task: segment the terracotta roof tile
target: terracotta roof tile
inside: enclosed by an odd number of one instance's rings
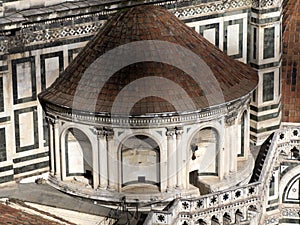
[[[283,121],[288,122],[300,122],[300,112],[299,108],[300,98],[300,46],[299,42],[300,28],[300,4],[299,0],[285,0],[283,6],[284,4],[283,15],[283,51],[282,74],[282,88],[283,116]]]
[[[20,210],[18,210],[6,205],[0,204],[0,224],[22,225],[39,225],[43,224],[52,225],[59,225],[60,223],[55,222],[45,219],[42,217],[34,215],[29,214]]]
[[[140,6],[121,11],[111,18],[107,23],[54,83],[51,87],[39,95],[42,105],[49,103],[66,108],[99,113],[108,113],[128,115],[143,115],[149,113],[182,112],[198,110],[211,106],[234,100],[249,93],[256,87],[258,80],[257,74],[249,66],[230,58],[178,19],[171,13],[161,7],[153,6]],[[112,76],[106,78],[103,74],[110,70],[115,70]],[[147,60],[127,62],[136,57],[138,59],[142,58]],[[135,48],[128,49],[128,43],[135,43]],[[99,60],[104,54],[106,58],[105,64]],[[108,54],[117,49],[121,49],[112,55]]]

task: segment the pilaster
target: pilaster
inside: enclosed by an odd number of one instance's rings
[[[55,176],[59,179],[61,179],[61,160],[60,147],[59,126],[59,122],[58,120],[54,120],[54,143],[55,161]]]
[[[182,139],[183,129],[181,128],[177,128],[175,132],[176,132],[176,147],[177,165],[177,170],[176,168],[177,176],[176,185],[179,189],[183,188],[184,175],[184,167],[182,153]]]
[[[48,123],[49,137],[49,145],[50,163],[50,174],[54,175],[55,167],[55,154],[54,147],[55,149],[54,142],[54,125],[55,121],[54,119],[50,117],[46,117],[47,125]]]
[[[114,133],[112,129],[110,130],[106,130],[106,134],[107,150],[107,158],[108,182],[108,189],[111,190],[117,190],[118,188],[118,165],[119,163],[117,159],[118,159],[114,146],[114,141],[113,136],[114,138]]]
[[[167,138],[167,147],[168,169],[168,175],[167,180],[168,180],[167,184],[168,186],[168,190],[172,190],[176,185],[176,173],[177,175],[176,168],[177,161],[176,158],[176,130],[173,128],[169,129],[168,127],[166,134]]]
[[[227,129],[227,138],[229,141],[229,156],[230,160],[228,161],[229,165],[229,171],[232,172],[236,172],[237,170],[237,155],[238,141],[236,140],[237,136],[237,112],[234,112],[225,117],[225,125]]]
[[[250,58],[250,64],[258,73],[259,79],[259,83],[256,90],[253,94],[250,111],[251,125],[251,141],[257,145],[261,145],[269,135],[279,128],[281,123],[281,79],[282,37],[282,30],[281,26],[282,22],[281,7],[275,7],[265,1],[257,0],[253,7],[251,9],[251,27],[250,25],[251,40],[249,46]],[[277,2],[280,3],[280,1],[269,1],[273,3]]]
[[[96,133],[97,134],[98,150],[99,155],[98,156],[99,178],[99,188],[104,189],[106,189],[108,185],[108,158],[107,153],[108,155],[107,148],[107,131],[102,128],[101,129],[97,128]]]

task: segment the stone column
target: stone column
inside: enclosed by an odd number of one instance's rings
[[[61,159],[61,180],[65,180],[66,176],[66,154],[65,145],[65,141],[61,142],[60,143]],[[65,137],[63,137],[63,140],[65,140]]]
[[[93,176],[93,188],[96,189],[97,189],[100,183],[99,182],[99,156],[98,137],[98,133],[96,129],[97,141],[97,143],[93,144],[92,147],[92,160]]]
[[[178,129],[180,128],[176,129],[176,147],[177,165],[176,171],[177,175],[176,180],[176,185],[179,189],[183,188],[184,170],[183,166],[184,168],[182,153],[182,138],[183,130],[182,128]]]
[[[176,151],[176,136],[175,129],[168,129],[166,133],[167,137],[167,158],[168,162],[167,166],[168,170],[167,181],[168,190],[172,190],[176,185],[176,165],[177,163],[175,151]]]
[[[99,179],[99,187],[102,189],[106,189],[108,185],[108,166],[107,147],[107,140],[106,135],[107,137],[107,133],[105,130],[101,129],[97,129],[98,150],[99,154],[98,159],[100,181]]]
[[[55,176],[59,179],[61,179],[61,163],[60,150],[59,129],[59,123],[56,119],[54,122],[54,143],[55,161]]]
[[[163,138],[163,142],[162,147],[160,150],[161,154],[160,155],[160,191],[163,192],[167,191],[168,181],[168,163],[167,146],[167,136],[164,136]]]
[[[54,175],[55,168],[55,164],[54,147],[54,133],[53,135],[54,129],[54,120],[52,118],[48,117],[46,117],[47,125],[48,123],[49,137],[49,144],[50,164],[50,174],[53,175]]]
[[[238,144],[237,136],[238,138],[236,126],[237,113],[232,113],[227,116],[226,117],[226,127],[228,127],[229,135],[228,135],[230,142],[230,167],[229,165],[230,172],[236,172],[237,168],[237,152]]]
[[[107,161],[108,167],[107,165],[108,173],[108,189],[111,190],[117,190],[118,172],[118,161],[117,154],[115,154],[114,143],[114,138],[113,140],[114,134],[113,130],[107,130],[107,134],[106,138],[107,144]]]

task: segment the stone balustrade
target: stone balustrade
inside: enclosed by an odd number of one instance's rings
[[[147,218],[145,222],[146,225],[155,224],[189,224],[202,221],[206,224],[212,224],[211,221],[212,217],[216,218],[217,220],[222,221],[223,214],[226,213],[232,218],[239,209],[243,216],[243,220],[250,219],[249,209],[252,215],[253,210],[262,213],[267,203],[268,189],[270,179],[274,165],[277,161],[279,154],[283,153],[288,156],[291,150],[295,147],[300,148],[300,130],[299,125],[283,125],[282,129],[276,132],[271,140],[271,142],[261,173],[257,182],[242,186],[234,189],[217,192],[191,199],[177,199],[168,211],[152,211]],[[256,219],[260,220],[260,215]]]
[[[246,217],[247,208],[251,206],[258,207],[259,191],[259,187],[260,183],[258,182],[256,183],[247,185],[230,190],[222,191],[191,199],[178,199],[170,209],[166,212],[162,211],[158,211],[150,213],[147,219],[145,224],[149,225],[152,224],[184,224],[180,222],[189,221],[197,221],[201,218],[204,222],[212,215],[216,215],[216,218],[220,218],[224,213],[224,211],[234,214],[237,210],[241,210]]]

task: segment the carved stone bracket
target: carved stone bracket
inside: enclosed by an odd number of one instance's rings
[[[235,111],[230,112],[228,115],[225,116],[225,122],[227,126],[232,126],[235,122],[235,121],[237,118],[238,113]]]

